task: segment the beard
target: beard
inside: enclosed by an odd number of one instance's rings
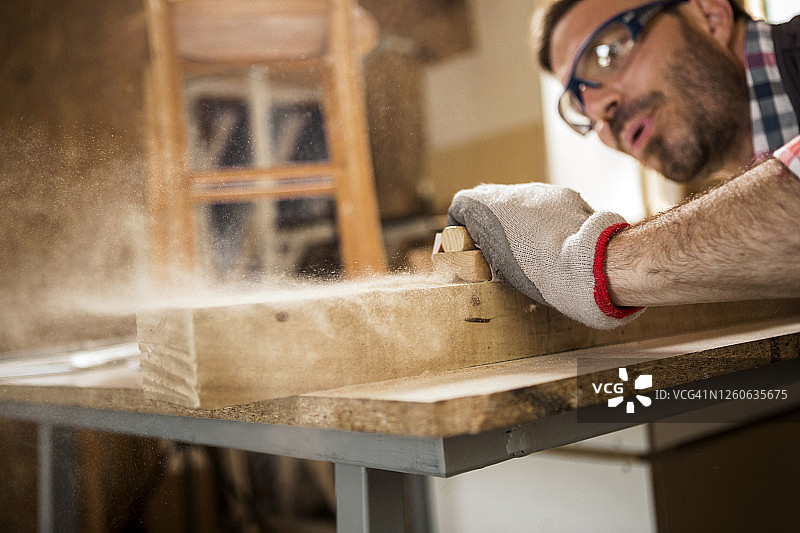
[[[660,109],[665,113],[671,110],[672,115],[665,117],[675,126],[653,136],[642,156],[642,162],[658,171],[672,181],[683,183],[706,178],[723,167],[734,154],[742,135],[748,133],[749,113],[748,89],[744,75],[733,59],[679,17],[685,45],[667,65],[666,79],[675,94],[671,103],[663,92],[656,91],[629,104],[619,111],[612,121],[611,128],[618,140],[627,119],[646,109]]]

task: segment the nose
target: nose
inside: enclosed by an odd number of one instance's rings
[[[596,124],[601,126],[612,120],[620,105],[622,100],[622,94],[621,89],[618,84],[613,83],[609,84],[605,84],[599,87],[586,87],[582,88],[582,94],[585,112],[590,119]]]

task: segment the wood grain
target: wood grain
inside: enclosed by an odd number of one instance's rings
[[[464,226],[447,226],[442,231],[442,248],[444,252],[459,252],[463,251],[476,250],[477,248],[473,240]]]
[[[800,355],[800,319],[791,319],[743,325],[547,355],[390,381],[353,386],[303,395],[298,398],[296,424],[404,435],[435,436],[450,436],[479,433],[501,427],[507,427],[576,409],[580,385],[614,377],[618,367],[623,365],[636,374],[653,373],[653,389],[664,389],[794,359]],[[599,362],[593,369],[578,365],[579,358],[596,358]],[[590,390],[583,390],[581,407],[592,405]],[[601,395],[595,398],[599,404],[608,398]]]
[[[440,253],[432,255],[432,261],[434,269],[437,273],[444,275],[449,279],[456,282],[466,282],[470,283],[490,281],[492,278],[492,274],[490,266],[483,256],[480,250],[470,250],[445,253]]]
[[[468,283],[490,281],[492,277],[491,267],[480,252],[466,230],[464,226],[448,226],[435,236],[431,259],[435,272],[449,281],[456,282],[464,282]]]
[[[146,399],[142,390],[96,385],[91,387],[43,386],[0,383],[0,400],[32,404],[65,405],[112,411],[136,412],[316,428],[435,438],[478,433],[536,420],[574,409],[578,357],[595,357],[602,362],[598,367],[584,371],[588,377],[599,377],[619,360],[635,372],[649,371],[658,376],[654,388],[701,382],[709,378],[797,359],[800,355],[800,313],[790,317],[635,341],[466,368],[435,372],[378,382],[353,385],[291,397],[253,402],[238,406],[209,409],[192,409],[169,403]]]
[[[649,310],[643,317],[622,328],[608,332],[590,329],[536,303],[500,282],[464,284],[404,284],[373,287],[358,285],[234,297],[212,301],[184,302],[140,312],[137,318],[139,343],[142,351],[143,385],[147,397],[190,407],[220,407],[358,384],[443,371],[711,327],[739,323],[759,318],[783,316],[800,311],[797,301],[704,305]]]

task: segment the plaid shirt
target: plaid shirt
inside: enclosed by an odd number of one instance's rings
[[[774,153],[774,157],[780,161],[800,179],[800,136],[798,136],[779,149]]]
[[[781,149],[781,160],[786,164],[786,159],[793,155],[788,165],[800,177],[800,146],[798,136],[800,132],[800,126],[792,104],[784,88],[776,60],[770,25],[763,21],[747,21],[745,53],[750,100],[753,143],[754,151],[757,159],[771,153],[778,157],[776,150]]]

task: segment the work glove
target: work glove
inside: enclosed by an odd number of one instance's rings
[[[620,215],[609,212],[594,212],[576,191],[543,183],[531,183],[516,185],[485,185],[457,192],[448,211],[449,225],[464,225],[490,265],[495,277],[507,283],[531,298],[591,327],[599,329],[611,329],[630,321],[640,313],[641,308],[619,308],[611,303],[604,268],[606,246],[612,235],[628,225]]]

